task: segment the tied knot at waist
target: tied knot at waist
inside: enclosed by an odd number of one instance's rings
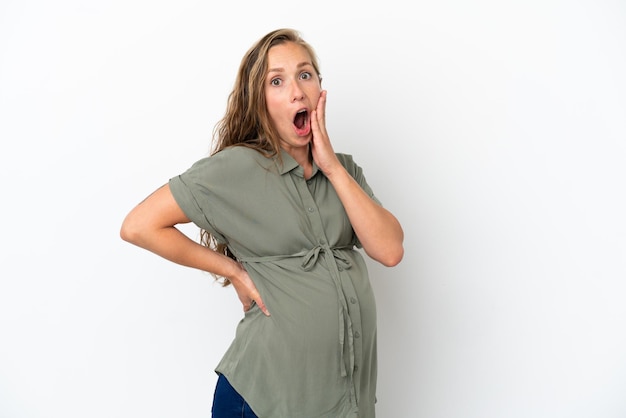
[[[242,262],[253,263],[259,263],[277,261],[290,258],[302,258],[301,266],[303,270],[308,271],[312,270],[317,263],[321,254],[327,254],[332,255],[338,268],[345,269],[350,269],[352,266],[352,262],[345,256],[341,252],[341,250],[346,250],[353,249],[353,245],[334,247],[327,245],[320,244],[308,250],[304,250],[293,254],[285,255],[262,256],[256,257],[243,257],[237,256],[237,259]]]
[[[344,269],[348,269],[352,267],[351,261],[342,254],[339,250],[344,249],[350,249],[353,247],[332,247],[320,245],[314,247],[310,250],[304,254],[303,260],[301,266],[306,271],[310,271],[314,267],[318,260],[321,252],[332,254],[333,258],[335,259],[338,266]]]

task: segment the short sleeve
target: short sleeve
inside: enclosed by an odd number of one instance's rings
[[[181,209],[190,220],[199,227],[206,230],[212,234],[219,243],[227,243],[226,239],[215,227],[210,217],[211,197],[211,173],[216,170],[211,157],[207,157],[198,161],[183,173],[170,179],[169,186],[173,196]]]
[[[352,155],[339,153],[336,155],[344,167],[349,173],[357,182],[365,192],[367,194],[377,203],[382,206],[382,204],[378,198],[377,198],[372,189],[367,182],[364,174],[362,169],[353,159]]]
[[[378,198],[377,198],[372,189],[367,182],[365,176],[361,167],[356,163],[351,155],[347,154],[338,153],[337,156],[342,164],[348,172],[368,195],[378,204],[382,206],[382,204]],[[355,233],[354,238],[354,245],[358,248],[362,248],[362,245]]]

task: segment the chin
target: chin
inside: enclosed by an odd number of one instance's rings
[[[294,136],[291,142],[296,146],[301,146],[308,145],[312,140],[312,134],[306,134],[308,135],[300,136],[298,135]]]

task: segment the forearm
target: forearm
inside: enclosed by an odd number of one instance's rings
[[[140,236],[132,243],[152,252],[168,260],[181,265],[205,271],[223,277],[229,278],[235,276],[241,267],[236,261],[205,246],[192,240],[175,227],[171,226],[158,229],[144,234]]]
[[[349,173],[344,169],[340,169],[333,172],[329,179],[333,185],[345,209],[354,230],[366,253],[372,258],[387,266],[393,266],[400,262],[404,254],[403,243],[404,234],[401,225],[393,214],[381,206],[369,196],[365,192]]]

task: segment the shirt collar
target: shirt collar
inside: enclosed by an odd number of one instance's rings
[[[279,157],[274,157],[276,162],[277,167],[280,174],[283,175],[289,172],[293,171],[293,174],[300,177],[304,177],[303,169],[293,158],[290,154],[285,151],[286,150],[281,149],[282,166],[278,158]],[[315,176],[319,169],[314,160],[312,164],[312,171],[311,178]]]

